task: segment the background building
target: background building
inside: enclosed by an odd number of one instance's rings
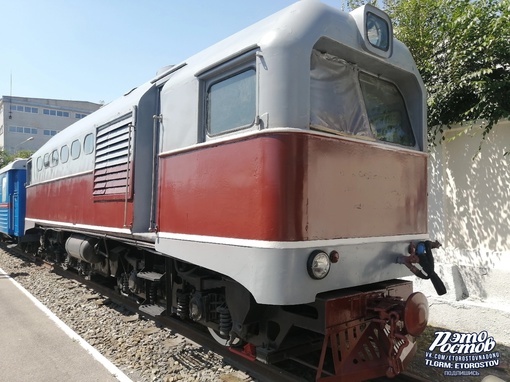
[[[35,151],[57,133],[78,120],[100,108],[103,105],[90,102],[20,97],[3,96],[0,101],[0,148],[11,154],[26,150]]]

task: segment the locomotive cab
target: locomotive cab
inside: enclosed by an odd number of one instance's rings
[[[160,88],[160,109],[157,222],[159,232],[155,247],[160,251],[231,277],[249,290],[257,302],[265,304],[296,304],[313,301],[318,293],[397,278],[407,274],[406,270],[393,266],[394,256],[404,252],[409,241],[427,239],[427,156],[425,152],[425,89],[408,50],[391,36],[391,22],[384,13],[369,5],[347,14],[316,2],[299,2],[187,60],[185,64],[154,80]],[[308,257],[316,250],[340,253],[340,260],[321,281],[311,279],[306,268]],[[281,288],[282,278],[289,287]],[[243,260],[238,263],[232,260],[234,256]],[[260,277],[266,280],[262,287]]]
[[[406,250],[409,241],[427,238],[427,158],[425,151],[425,90],[408,50],[392,36],[391,20],[381,11],[368,5],[347,14],[316,3],[301,2],[186,61],[186,65],[161,82],[161,132],[172,131],[172,139],[161,140],[158,215],[159,232],[156,249],[226,276],[225,299],[229,312],[223,342],[237,336],[255,346],[258,359],[274,363],[303,330],[327,337],[320,344],[324,358],[333,343],[342,343],[341,337],[349,338],[351,348],[365,348],[376,341],[378,345],[367,354],[352,352],[344,341],[335,373],[349,380],[371,377],[360,370],[371,366],[373,375],[399,373],[415,351],[413,335],[396,329],[404,321],[405,311],[413,311],[406,322],[417,336],[427,322],[427,303],[422,294],[413,295],[411,284],[391,280],[408,274],[406,270],[394,265],[395,257]],[[191,88],[199,88],[199,106],[193,110],[182,94],[192,94]],[[198,119],[182,118],[181,107]],[[241,300],[251,302],[245,309],[234,303]],[[197,71],[193,63],[200,61],[205,68]],[[219,50],[225,53],[221,58],[214,56]],[[198,131],[196,137],[183,132]],[[399,317],[390,325],[388,317]]]

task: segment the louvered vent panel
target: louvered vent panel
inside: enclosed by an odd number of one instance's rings
[[[96,135],[96,149],[93,196],[126,194],[129,190],[131,182],[129,168],[129,163],[131,156],[132,146],[130,130],[132,126],[128,123],[119,123],[111,125],[105,126],[98,128]]]

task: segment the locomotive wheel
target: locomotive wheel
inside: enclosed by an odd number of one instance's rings
[[[209,332],[215,341],[224,346],[236,346],[240,344],[242,339],[236,338],[229,345],[229,337],[224,336],[220,335],[219,331],[217,331],[211,328],[208,328]]]

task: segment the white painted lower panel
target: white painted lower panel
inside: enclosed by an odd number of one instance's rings
[[[120,242],[124,238],[128,238],[132,240],[136,240],[151,243],[155,242],[156,234],[151,232],[142,232],[140,233],[132,232],[130,228],[118,228],[80,224],[75,224],[64,222],[37,219],[25,218],[25,232],[30,229],[34,228],[36,224],[42,226],[51,227],[62,230],[76,231],[98,235],[99,234],[107,236],[112,239],[118,238]]]
[[[425,235],[357,240],[328,240],[309,242],[286,242],[272,243],[251,241],[252,246],[245,246],[242,240],[227,244],[211,238],[188,237],[184,235],[160,234],[156,242],[156,251],[192,263],[197,264],[230,277],[248,289],[259,304],[288,305],[313,302],[318,293],[408,276],[410,272],[405,266],[395,263],[396,257],[406,253],[410,240],[417,241],[427,239]],[[324,280],[313,280],[308,274],[306,265],[308,257],[314,249],[320,249],[329,253],[335,249],[340,255],[340,261],[332,266],[330,272]]]

